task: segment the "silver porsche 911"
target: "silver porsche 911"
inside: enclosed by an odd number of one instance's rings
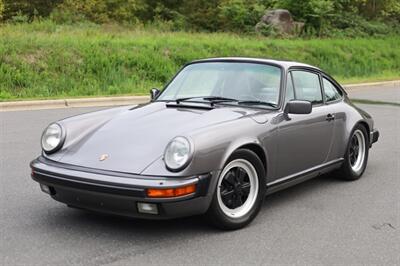
[[[239,229],[252,221],[260,210],[266,194],[272,193],[303,181],[334,170],[334,175],[345,180],[355,180],[361,177],[366,167],[369,149],[379,136],[370,115],[352,104],[343,89],[333,78],[316,67],[295,62],[245,58],[214,58],[191,62],[184,66],[162,91],[152,89],[150,103],[134,106],[124,106],[71,117],[50,124],[44,131],[41,141],[43,152],[39,157],[31,162],[32,178],[39,183],[42,190],[56,200],[73,207],[107,213],[149,219],[159,219],[204,214],[218,227],[226,229]]]

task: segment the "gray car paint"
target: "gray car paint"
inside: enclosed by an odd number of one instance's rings
[[[267,179],[269,183],[343,157],[351,132],[356,124],[360,122],[365,124],[370,132],[373,128],[373,121],[368,114],[352,105],[345,94],[342,100],[333,103],[314,106],[311,115],[283,115],[283,93],[281,93],[281,102],[278,110],[272,110],[233,106],[219,106],[213,110],[202,109],[167,107],[165,102],[156,102],[134,107],[121,107],[74,117],[59,121],[68,134],[63,148],[56,153],[44,156],[54,161],[93,168],[152,176],[172,177],[189,176],[221,170],[233,151],[244,146],[260,151],[265,158]],[[176,136],[185,136],[193,142],[194,148],[193,161],[181,172],[169,172],[163,161],[163,154],[166,144]],[[278,65],[282,67],[284,76],[292,68],[309,70],[320,72],[317,68],[294,62],[242,58],[203,59],[194,63],[216,61],[239,62],[243,61]],[[335,121],[329,121],[325,119],[328,113],[335,113]],[[98,161],[101,154],[108,154],[109,158],[104,161]],[[280,91],[284,92],[286,78],[283,78]]]

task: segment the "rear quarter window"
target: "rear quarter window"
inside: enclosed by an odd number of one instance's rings
[[[324,92],[326,101],[327,102],[335,101],[342,98],[342,94],[340,90],[331,82],[328,79],[324,78],[323,79]]]

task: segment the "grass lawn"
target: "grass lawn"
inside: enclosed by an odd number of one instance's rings
[[[400,79],[400,35],[381,39],[315,39],[311,40],[295,39],[272,39],[254,36],[242,36],[220,33],[200,33],[162,32],[150,29],[135,29],[109,25],[101,26],[88,24],[76,25],[57,25],[49,21],[43,21],[30,24],[0,25],[0,101],[10,100],[114,95],[147,95],[150,88],[163,86],[184,63],[198,58],[226,56],[244,56],[295,60],[318,66],[332,75],[341,82],[348,83],[396,79]]]

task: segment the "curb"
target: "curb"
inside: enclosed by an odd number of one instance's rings
[[[0,102],[0,112],[5,111],[37,110],[48,109],[73,108],[71,107],[96,107],[109,106],[128,105],[132,105],[146,102],[150,100],[150,96],[119,96],[117,97],[109,97],[87,98],[68,99],[50,100],[42,100],[22,101]]]
[[[394,80],[392,81],[373,82],[367,83],[352,84],[342,85],[345,89],[349,90],[356,89],[362,89],[362,87],[373,86],[390,85],[399,85],[400,87],[400,80]]]
[[[9,111],[33,110],[52,109],[66,108],[79,107],[99,107],[108,106],[131,105],[143,103],[148,102],[151,98],[148,96],[117,96],[115,97],[107,97],[85,98],[68,99],[48,100],[17,101],[4,102],[0,102],[0,112]],[[400,85],[400,80],[393,81],[388,81],[367,83],[357,84],[353,84],[343,85],[344,88],[349,91],[357,89],[362,89],[367,86],[394,85]]]

